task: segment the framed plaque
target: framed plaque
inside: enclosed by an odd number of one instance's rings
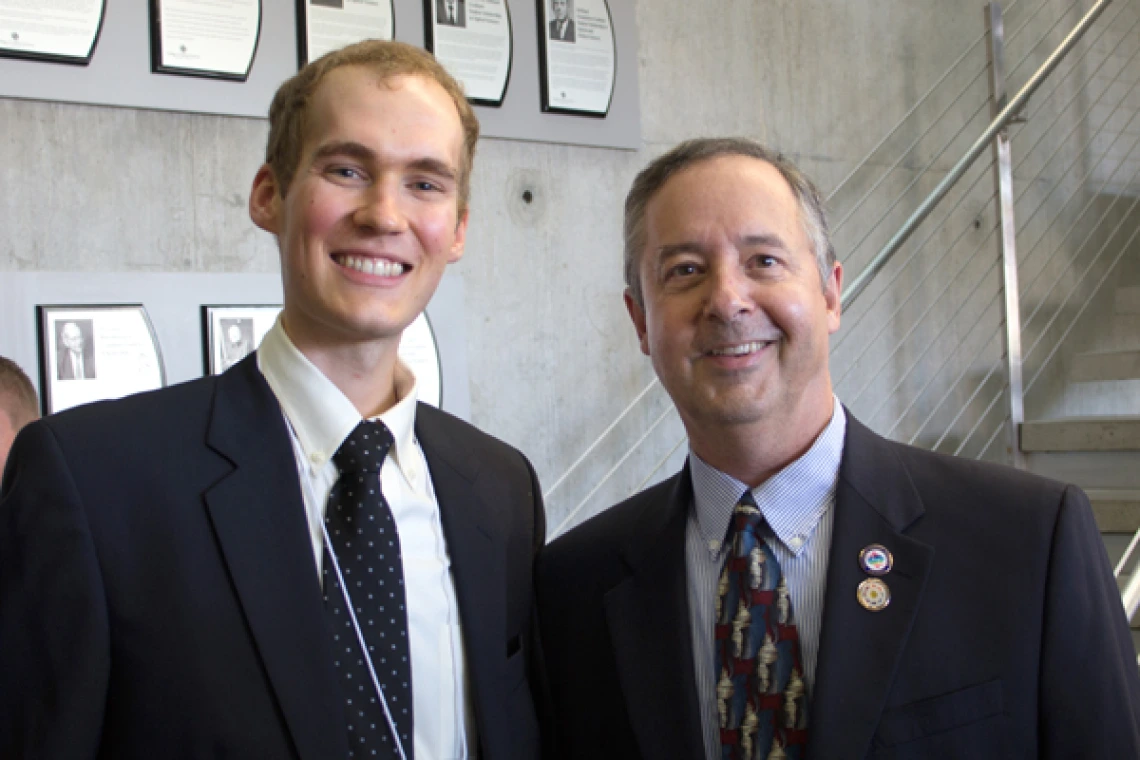
[[[214,78],[237,81],[246,81],[255,56],[260,34],[262,8],[261,0],[151,0],[152,72]]]
[[[165,386],[165,372],[160,348],[147,312],[141,304],[120,305],[41,305],[37,307],[40,356],[40,376],[44,413],[49,414],[90,402],[120,397]]]
[[[501,106],[509,81],[512,62],[512,36],[511,19],[507,0],[424,0],[426,46],[464,87],[469,100],[480,105]]]
[[[302,66],[340,47],[367,39],[393,40],[395,35],[393,0],[297,0],[299,59]]]
[[[608,114],[613,93],[616,71],[616,48],[611,14],[606,0],[535,0],[538,4],[542,106],[543,111],[603,117]]]
[[[254,351],[276,320],[282,307],[278,305],[203,305],[202,309],[204,362],[207,374],[215,375],[222,373]]]
[[[80,65],[89,64],[101,30],[107,0],[1,0],[0,5],[0,56],[35,59]]]

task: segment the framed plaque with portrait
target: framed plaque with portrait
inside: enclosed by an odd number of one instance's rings
[[[426,46],[457,80],[461,82],[470,101],[477,104],[497,107],[502,105],[512,69],[512,37],[511,18],[507,0],[424,0]]]
[[[395,33],[393,0],[297,0],[297,21],[299,60],[302,66],[335,49],[367,39],[393,40]]]
[[[204,362],[207,374],[214,375],[222,373],[254,351],[275,321],[282,307],[278,305],[203,305],[202,309]]]
[[[246,82],[256,53],[260,35],[262,11],[261,0],[151,0],[152,68],[153,72],[241,81]]]
[[[165,373],[160,346],[145,307],[140,304],[116,305],[41,305],[37,307],[40,355],[40,374],[44,413],[49,414],[90,402],[116,398],[165,386]]]
[[[604,117],[608,114],[613,95],[616,72],[616,46],[611,15],[607,0],[535,0],[538,4],[542,106],[543,111]]]
[[[87,66],[90,62],[101,31],[106,8],[106,0],[3,0],[0,4],[0,56],[36,59]]]

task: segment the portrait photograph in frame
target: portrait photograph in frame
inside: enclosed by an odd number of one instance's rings
[[[254,351],[276,320],[282,308],[280,304],[268,305],[202,305],[204,365],[208,375],[219,375]]]
[[[152,324],[144,306],[140,304],[116,304],[112,305],[37,305],[37,323],[39,335],[39,367],[44,414],[50,414],[90,402],[119,398],[136,393],[164,387],[166,382],[161,350]]]

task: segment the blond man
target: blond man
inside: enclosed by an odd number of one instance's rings
[[[279,241],[284,297],[282,316],[255,353],[222,375],[118,402],[91,406],[33,425],[14,449],[0,509],[0,756],[7,758],[488,758],[530,758],[538,755],[538,726],[532,697],[538,678],[531,624],[531,566],[544,535],[542,500],[533,470],[521,453],[416,399],[416,379],[396,354],[402,331],[422,312],[448,266],[464,254],[470,174],[479,125],[460,88],[428,53],[400,43],[372,41],[344,48],[310,64],[280,88],[271,106],[267,159],[254,178],[249,204],[252,220]]]

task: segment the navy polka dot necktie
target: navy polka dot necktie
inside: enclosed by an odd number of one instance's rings
[[[399,758],[399,754],[367,664],[370,657],[408,760],[413,760],[413,705],[406,602],[399,537],[392,513],[381,492],[380,470],[394,439],[384,423],[363,421],[354,429],[333,457],[339,475],[330,492],[324,523],[347,590],[341,587],[326,545],[323,560],[323,579],[325,610],[333,645],[334,663],[343,685],[351,758]],[[368,649],[368,658],[364,657],[349,609],[350,604]]]

